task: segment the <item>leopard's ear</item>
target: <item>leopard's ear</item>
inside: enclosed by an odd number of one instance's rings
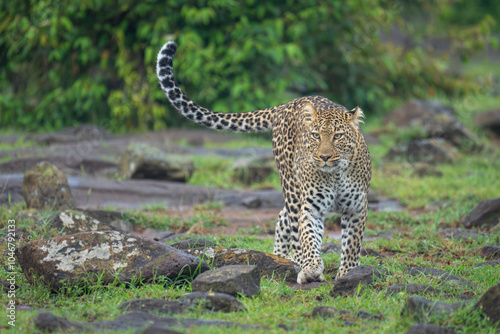
[[[305,123],[309,125],[310,124],[317,118],[317,113],[313,105],[311,104],[306,104],[303,108],[302,113],[303,111],[304,119]]]
[[[349,118],[349,122],[356,127],[360,127],[359,126],[360,123],[364,123],[363,118],[364,118],[364,114],[360,107],[358,106],[355,107],[355,108],[347,112]]]

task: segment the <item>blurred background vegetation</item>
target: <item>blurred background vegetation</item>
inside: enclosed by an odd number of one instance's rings
[[[407,98],[460,98],[494,84],[486,77],[472,77],[459,71],[461,64],[488,47],[498,47],[492,35],[500,33],[494,19],[500,17],[500,2],[492,0],[393,1],[389,0],[305,0],[297,1],[215,0],[163,0],[93,0],[73,1],[51,0],[27,0],[23,1],[3,1],[0,8],[0,127],[33,131],[55,130],[76,124],[91,123],[113,132],[157,130],[183,125],[187,121],[175,115],[159,87],[155,74],[155,57],[162,44],[168,40],[175,40],[179,47],[175,63],[176,77],[188,95],[199,104],[220,111],[244,111],[276,105],[304,95],[320,94],[349,107],[360,105],[368,113],[382,114]]]

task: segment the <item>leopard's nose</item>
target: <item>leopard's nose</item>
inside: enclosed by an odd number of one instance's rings
[[[333,156],[330,155],[320,155],[319,157],[324,161],[326,162],[327,161]]]

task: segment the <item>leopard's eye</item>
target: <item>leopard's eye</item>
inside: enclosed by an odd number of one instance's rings
[[[318,133],[312,133],[312,137],[316,139],[320,139],[320,134]]]
[[[333,138],[336,140],[342,137],[343,133],[339,133],[335,134]]]

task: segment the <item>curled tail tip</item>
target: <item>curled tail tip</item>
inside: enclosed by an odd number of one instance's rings
[[[177,48],[176,44],[172,41],[169,41],[165,43],[160,50],[158,56],[158,60],[159,60],[166,57],[169,58],[173,58],[176,52]]]

